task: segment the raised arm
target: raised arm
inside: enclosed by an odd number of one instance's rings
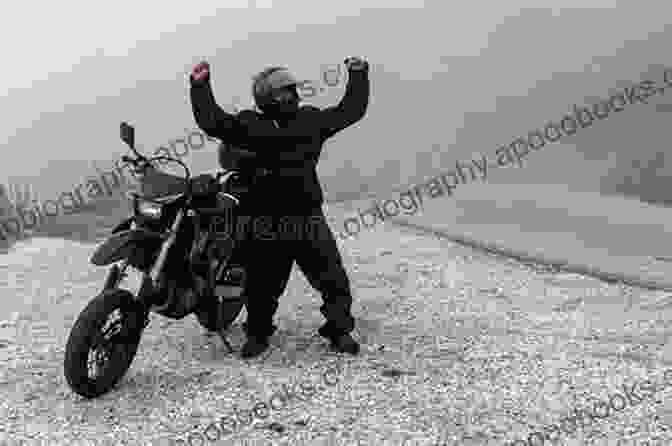
[[[215,100],[210,81],[210,70],[208,62],[202,62],[195,67],[190,76],[190,98],[192,107],[192,111],[197,125],[209,136],[228,142],[234,142],[240,138],[242,127],[236,115],[229,114],[220,107]]]
[[[368,74],[369,69],[368,63],[360,59],[354,58],[350,58],[345,60],[348,68],[348,81],[345,93],[338,105],[324,109],[320,113],[319,122],[325,139],[350,126],[363,118],[368,107],[370,91],[370,86]]]

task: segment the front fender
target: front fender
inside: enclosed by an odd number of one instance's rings
[[[90,260],[91,263],[97,266],[103,266],[111,264],[123,259],[128,258],[133,255],[136,247],[140,244],[155,243],[159,244],[164,239],[161,234],[140,228],[129,230],[123,230],[114,234],[96,248]]]

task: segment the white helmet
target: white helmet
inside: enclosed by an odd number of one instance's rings
[[[252,88],[252,92],[257,106],[261,107],[271,102],[271,93],[276,90],[292,86],[296,86],[302,83],[287,69],[283,67],[270,67],[255,76]]]

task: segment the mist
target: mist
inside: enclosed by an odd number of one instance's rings
[[[4,42],[26,42],[12,47],[13,68],[2,74],[4,127],[0,128],[0,143],[7,156],[0,171],[6,183],[29,183],[45,198],[67,190],[93,171],[91,160],[108,165],[126,151],[117,134],[120,120],[136,125],[138,143],[149,152],[195,128],[188,97],[187,75],[192,65],[203,59],[211,62],[216,99],[226,109],[251,106],[250,77],[267,65],[285,64],[303,79],[319,79],[323,65],[342,63],[347,56],[363,56],[371,63],[371,99],[366,118],[326,143],[318,170],[328,197],[381,193],[429,177],[461,160],[488,153],[570,111],[573,105],[608,96],[613,89],[639,80],[672,63],[668,54],[670,7],[665,3],[641,5],[621,1],[581,2],[493,2],[475,1],[459,3],[438,2],[344,2],[313,6],[296,1],[278,3],[267,0],[222,7],[211,1],[193,5],[132,7],[122,2],[107,6],[62,2],[42,10],[41,16],[13,11],[4,17]],[[571,184],[571,188],[634,195],[648,201],[665,182],[666,168],[663,156],[667,115],[655,104],[635,106],[532,155],[524,168],[496,171],[487,181],[494,184]],[[215,150],[192,154],[186,160],[196,172],[217,169]],[[322,107],[338,102],[343,92],[343,82],[310,102]],[[658,105],[670,99],[656,98]]]

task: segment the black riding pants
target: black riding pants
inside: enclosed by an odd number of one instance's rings
[[[326,335],[338,335],[351,332],[354,328],[354,319],[351,313],[352,298],[349,281],[334,237],[321,207],[299,216],[239,216],[236,233],[247,273],[248,318],[244,328],[248,336],[271,336],[276,328],[273,323],[273,317],[278,307],[280,297],[285,290],[295,261],[312,287],[321,293],[323,304],[319,310],[327,320],[320,331]]]

